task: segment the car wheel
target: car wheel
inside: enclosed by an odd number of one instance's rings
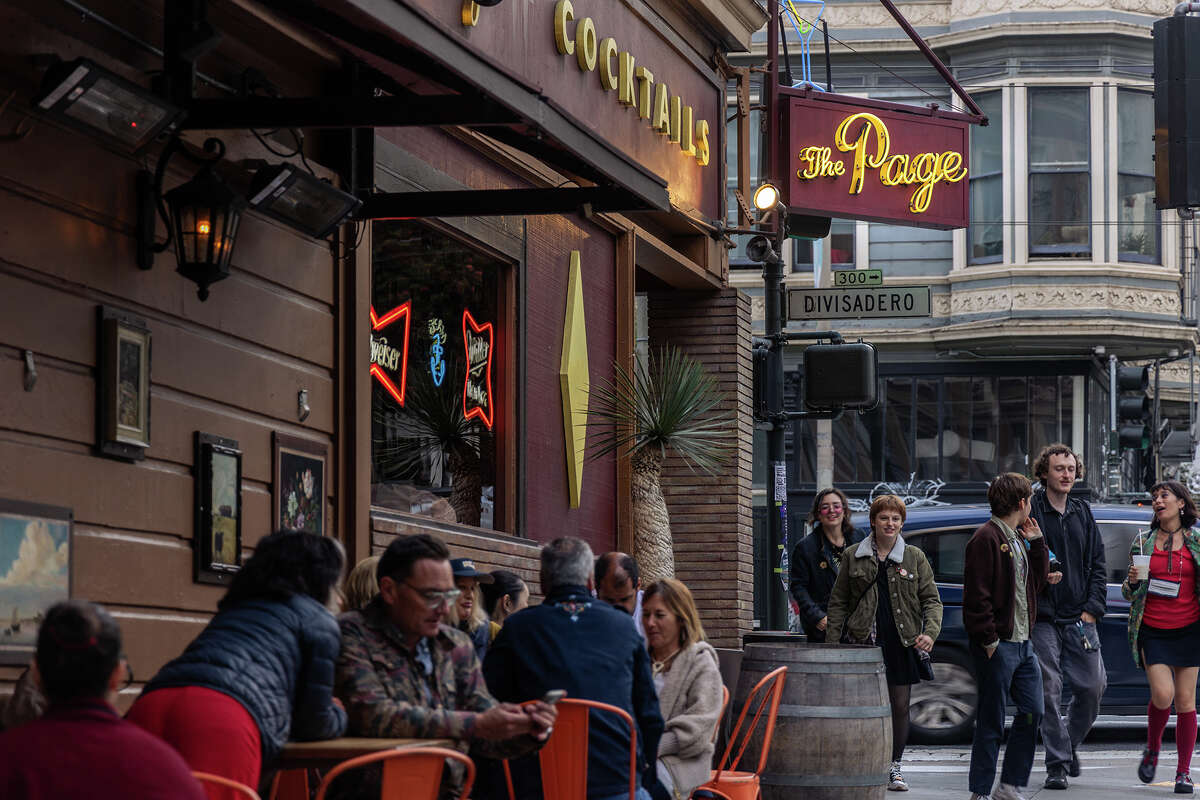
[[[910,699],[910,737],[915,743],[936,744],[947,744],[971,741],[978,705],[978,686],[968,655],[958,650],[940,650],[933,653],[934,680],[917,684],[912,687]]]

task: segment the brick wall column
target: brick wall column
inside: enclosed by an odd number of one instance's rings
[[[663,468],[662,487],[669,510],[678,578],[687,584],[695,597],[707,635],[714,646],[741,648],[741,635],[750,630],[753,610],[752,469],[752,416],[751,309],[748,295],[730,287],[718,292],[663,291],[648,295],[649,344],[652,350],[669,345],[677,346],[699,361],[713,374],[726,398],[722,408],[735,417],[735,449],[731,459],[715,477],[690,469],[680,458],[669,457]]]

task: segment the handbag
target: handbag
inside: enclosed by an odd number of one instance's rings
[[[928,652],[918,649],[914,646],[916,652],[918,657],[918,675],[922,681],[933,681],[935,678],[931,656]]]

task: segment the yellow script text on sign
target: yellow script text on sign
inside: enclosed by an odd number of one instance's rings
[[[678,145],[683,155],[695,158],[700,167],[708,165],[710,160],[709,124],[705,119],[693,120],[693,107],[686,104],[682,97],[671,93],[666,83],[660,81],[656,84],[653,72],[643,66],[635,66],[636,58],[627,51],[620,50],[614,37],[599,39],[593,19],[587,16],[577,20],[571,0],[557,0],[553,15],[553,28],[557,51],[564,56],[574,55],[579,69],[584,72],[598,72],[600,85],[605,92],[617,92],[617,103],[636,108],[640,118],[648,121],[652,130],[668,137],[669,142]],[[574,22],[573,36],[567,25]]]
[[[940,182],[955,183],[967,178],[967,170],[963,165],[963,154],[955,151],[929,152],[914,154],[892,154],[890,134],[882,118],[867,112],[860,112],[847,117],[838,125],[833,142],[840,152],[851,153],[849,194],[861,194],[867,170],[877,170],[880,182],[885,186],[917,185],[909,201],[909,208],[914,214],[928,211],[934,187]],[[811,146],[800,150],[797,156],[802,165],[796,172],[798,179],[805,180],[846,175],[846,162],[834,157],[831,147]]]

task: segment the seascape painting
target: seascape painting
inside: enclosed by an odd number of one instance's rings
[[[71,512],[67,509],[0,500],[0,663],[26,663],[34,652],[39,624],[47,608],[70,595]]]

